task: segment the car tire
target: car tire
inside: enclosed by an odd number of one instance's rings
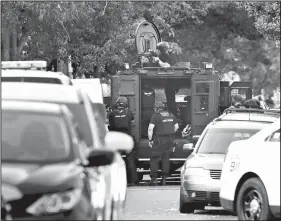
[[[248,220],[252,218],[251,216],[255,216],[253,218],[259,216],[258,220],[269,220],[273,217],[272,216],[270,209],[269,204],[267,193],[263,183],[262,182],[259,178],[250,178],[243,183],[238,193],[237,199],[236,202],[236,207],[237,215],[239,220]],[[244,208],[251,203],[256,207],[257,212],[254,214],[247,210],[250,210],[250,204],[248,208]]]
[[[181,191],[180,196],[179,209],[180,213],[184,213],[186,214],[190,213],[194,213],[195,209],[194,204],[190,203],[185,203],[183,199],[182,193],[182,189]]]

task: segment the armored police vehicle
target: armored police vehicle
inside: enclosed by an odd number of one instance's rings
[[[112,76],[111,94],[113,104],[119,96],[124,96],[128,98],[129,102],[129,108],[133,113],[135,118],[131,132],[136,141],[136,147],[137,167],[143,171],[149,171],[149,164],[151,149],[148,144],[147,130],[150,118],[154,111],[154,104],[158,102],[162,102],[171,110],[178,120],[180,128],[175,135],[175,146],[170,159],[172,172],[181,167],[190,153],[183,150],[183,144],[191,142],[183,136],[182,132],[189,124],[191,127],[191,137],[195,135],[200,135],[206,125],[219,115],[226,108],[230,106],[230,98],[232,93],[239,93],[246,99],[252,98],[252,92],[250,82],[232,82],[220,81],[218,73],[212,68],[212,64],[206,63],[200,68],[192,68],[189,62],[181,62],[173,66],[167,68],[157,67],[142,67],[120,71],[114,76]],[[136,34],[136,46],[139,54],[143,54],[149,51],[156,51],[156,46],[161,40],[159,31],[153,23],[145,21],[138,26]]]

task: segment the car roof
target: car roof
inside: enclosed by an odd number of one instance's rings
[[[39,113],[59,114],[63,113],[62,112],[62,107],[65,105],[56,104],[52,103],[36,102],[17,101],[3,100],[2,101],[2,110],[19,111],[23,111]]]
[[[222,120],[227,121],[249,121],[254,122],[252,121],[259,122],[273,122],[281,115],[276,114],[272,114],[254,113],[230,113],[232,114],[228,114],[222,117]]]
[[[232,121],[230,120],[239,121],[247,121],[266,122],[273,122],[278,118],[280,117],[280,110],[274,110],[260,109],[240,108],[229,108],[231,109],[226,109],[223,114],[219,117],[219,120]]]
[[[270,133],[274,132],[276,130],[280,129],[280,119],[279,117],[276,121],[269,125],[264,128],[256,134],[249,138],[249,140],[264,140],[266,135],[266,137],[270,135]]]
[[[270,122],[264,122],[246,121],[218,121],[214,123],[211,123],[209,126],[209,128],[224,129],[260,129],[264,127],[266,125],[270,124]]]
[[[11,100],[17,100],[40,101],[47,102],[62,103],[82,103],[83,101],[80,95],[80,90],[74,87],[69,85],[55,84],[33,83],[12,82],[2,82],[1,88],[2,90],[1,94],[2,99]]]
[[[47,78],[60,78],[58,79],[66,78],[70,78],[61,72],[56,72],[37,70],[30,70],[18,69],[16,70],[1,70],[1,77],[30,77]]]
[[[252,110],[248,109],[250,110],[243,110],[245,111],[239,110],[238,112],[232,111],[234,112],[226,112],[219,117],[213,120],[214,121],[209,124],[211,128],[233,128],[237,129],[241,128],[241,129],[245,128],[250,129],[259,129],[263,127],[265,126],[263,125],[269,124],[274,122],[278,119],[280,118],[280,113],[275,111],[270,111],[266,110],[257,112],[252,112],[257,110]]]

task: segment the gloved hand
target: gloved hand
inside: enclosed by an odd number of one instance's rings
[[[188,137],[191,133],[191,126],[189,124],[183,129],[182,134],[182,138],[184,138]]]

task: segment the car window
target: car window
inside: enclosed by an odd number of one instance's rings
[[[77,144],[75,148],[79,148],[77,149],[77,153],[79,154],[79,159],[83,161],[82,162],[86,164],[87,160],[87,156],[89,155],[89,149],[86,144],[82,132],[81,132],[77,123],[74,118],[73,116],[71,119],[71,120],[73,127],[71,127],[72,131],[72,132],[77,140]]]
[[[89,122],[85,108],[84,104],[74,104],[66,103],[65,105],[67,106],[74,116],[82,135],[88,147],[92,147],[93,145],[93,140],[90,126]]]
[[[62,118],[55,116],[38,114],[25,112],[11,111],[2,111],[2,160],[4,161],[47,162],[60,161],[69,159],[71,152],[69,137],[66,125]]]
[[[51,78],[35,77],[3,77],[0,79],[4,82],[20,82],[37,83],[43,83],[58,84],[62,84],[61,80],[56,78]]]
[[[280,129],[276,131],[269,136],[267,140],[269,142],[280,142]]]
[[[107,115],[106,110],[104,104],[100,103],[90,103],[92,104],[92,108],[94,113],[94,117],[96,121],[97,125],[97,126],[99,129],[99,136],[102,138],[100,139],[104,139],[106,134],[106,130],[105,127]]]
[[[247,139],[259,131],[258,129],[238,129],[216,128],[210,128],[206,133],[201,142],[198,149],[197,153],[206,154],[225,154],[230,143],[234,141]]]

